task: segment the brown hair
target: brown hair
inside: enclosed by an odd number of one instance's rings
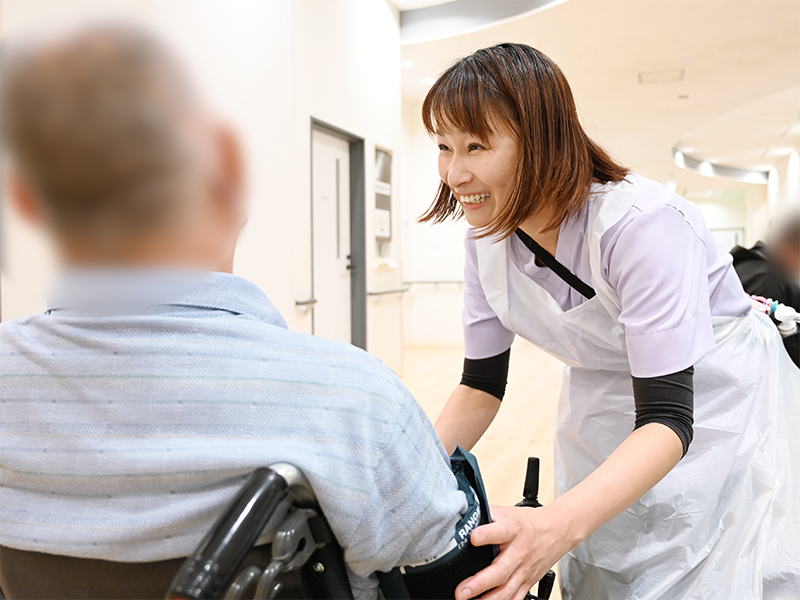
[[[581,126],[569,84],[558,66],[544,54],[527,45],[506,43],[480,50],[460,60],[444,72],[434,84],[423,102],[422,114],[425,127],[432,136],[437,131],[450,132],[458,128],[486,141],[501,126],[511,131],[521,141],[521,155],[510,197],[491,222],[481,230],[479,236],[495,235],[508,236],[527,218],[541,211],[552,211],[552,219],[545,225],[549,231],[583,209],[593,182],[607,183],[623,180],[629,171],[611,158],[608,153],[590,139]],[[459,217],[464,213],[445,181],[441,181],[435,201],[419,221],[439,223],[452,215]]]

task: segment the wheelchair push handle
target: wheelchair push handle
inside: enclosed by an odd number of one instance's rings
[[[540,463],[539,457],[529,457],[528,460],[525,480],[523,488],[523,500],[515,505],[538,508],[543,505],[538,501],[539,485]]]
[[[542,506],[538,499],[540,476],[540,461],[538,457],[528,457],[525,481],[523,488],[523,500],[515,505],[519,507],[526,507],[537,508]],[[552,570],[547,572],[543,578],[538,583],[536,595],[528,594],[525,600],[549,600],[555,581],[555,574]]]
[[[262,468],[254,471],[195,551],[184,563],[176,575],[166,596],[167,600],[216,598],[220,597],[236,570],[281,502],[288,496],[287,484],[279,474],[267,468]]]

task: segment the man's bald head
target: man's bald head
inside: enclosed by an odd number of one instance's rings
[[[21,40],[4,48],[1,93],[3,139],[20,173],[32,190],[53,228],[63,235],[88,235],[101,231],[139,230],[164,224],[186,198],[186,186],[197,169],[202,144],[197,144],[199,104],[183,72],[166,48],[152,36],[132,26],[118,23],[97,23]]]

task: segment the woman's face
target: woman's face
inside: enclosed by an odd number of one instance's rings
[[[452,192],[463,208],[465,216],[469,224],[474,227],[482,227],[487,225],[508,200],[513,187],[520,151],[518,138],[509,132],[494,132],[489,139],[482,140],[464,131],[456,130],[450,133],[437,132],[436,139],[439,149],[438,165],[440,177],[450,188]]]

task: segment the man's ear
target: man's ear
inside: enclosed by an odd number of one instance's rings
[[[44,215],[39,201],[29,184],[18,171],[12,170],[9,174],[7,182],[12,205],[26,222],[35,226],[42,226],[44,223]]]
[[[244,174],[244,165],[241,147],[238,137],[228,126],[217,126],[215,138],[218,161],[218,179],[215,186],[217,193],[217,201],[225,204],[224,211],[235,213],[237,219],[242,220],[241,226],[245,218],[245,210],[243,204]]]

